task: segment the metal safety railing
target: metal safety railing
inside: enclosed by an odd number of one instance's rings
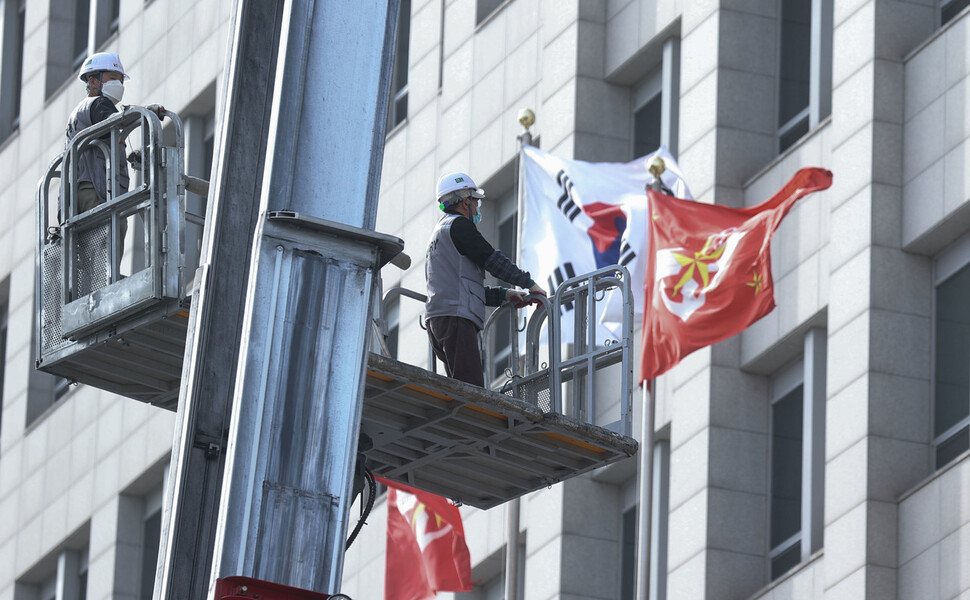
[[[590,423],[599,420],[596,410],[615,401],[619,411],[618,419],[603,426],[628,436],[632,432],[633,337],[633,302],[629,274],[623,266],[613,265],[567,280],[550,297],[528,296],[537,306],[526,316],[508,302],[489,314],[480,337],[485,381],[498,381],[493,390],[537,406],[543,411],[563,414]],[[395,287],[386,293],[377,324],[385,336],[387,304],[402,296],[424,301],[425,295]],[[620,319],[608,337],[599,321],[607,310]],[[562,332],[572,329],[572,335],[564,340]],[[494,373],[504,371],[505,377],[497,379]]]
[[[183,129],[179,115],[166,111],[160,115],[171,120],[174,145],[164,144],[162,123],[158,114],[141,106],[127,106],[120,112],[78,133],[51,163],[38,185],[35,315],[38,332],[34,345],[39,367],[58,358],[53,355],[83,339],[111,334],[118,323],[167,299],[182,302],[198,264],[203,218],[186,210]],[[93,207],[81,205],[82,192],[78,175],[82,160],[99,166],[103,161],[106,198],[99,198]],[[132,185],[127,186],[129,162],[133,170]],[[131,242],[129,256],[125,256],[126,236]]]

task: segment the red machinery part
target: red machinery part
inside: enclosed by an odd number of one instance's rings
[[[347,596],[340,594],[330,595],[301,589],[274,583],[241,576],[231,576],[217,580],[214,600],[351,600]]]

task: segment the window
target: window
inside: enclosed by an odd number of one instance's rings
[[[796,388],[774,402],[771,408],[771,469],[770,514],[769,520],[771,575],[772,580],[801,562],[801,501],[803,426],[803,387],[800,383]]]
[[[2,431],[3,413],[3,390],[5,379],[6,355],[6,346],[8,329],[9,307],[9,279],[5,279],[0,285],[0,431]]]
[[[119,28],[120,4],[120,0],[96,0],[95,29],[95,47],[100,48],[104,46],[105,42],[117,33]]]
[[[50,11],[47,58],[46,98],[49,98],[62,87],[64,83],[75,78],[83,61],[88,53],[89,30],[91,7],[90,0],[50,0]]]
[[[780,36],[778,87],[778,106],[777,135],[779,152],[783,152],[815,127],[830,113],[831,105],[832,24],[832,0],[780,0],[779,10],[780,18],[779,28]]]
[[[657,150],[661,146],[665,146],[672,154],[676,155],[677,141],[678,105],[676,101],[679,97],[679,38],[668,38],[664,43],[661,64],[642,77],[634,87],[633,108],[633,121],[632,158],[639,158]]]
[[[512,367],[512,351],[511,328],[512,312],[505,311],[498,319],[493,340],[493,370],[490,376],[493,380],[502,378],[506,369]],[[500,221],[497,230],[497,248],[504,254],[514,260],[517,252],[517,215],[513,214]],[[508,285],[504,282],[499,285]]]
[[[638,478],[634,476],[623,484],[620,490],[620,549],[619,564],[620,591],[619,600],[634,600],[636,591],[637,559],[638,532],[637,527],[639,501],[638,500]]]
[[[70,381],[64,378],[48,374],[30,367],[28,377],[28,387],[26,421],[25,426],[29,426],[51,408],[60,399],[70,391]],[[31,351],[35,348],[36,327],[32,327],[31,334]],[[32,318],[32,323],[35,323],[35,318]],[[31,365],[33,362],[33,356],[31,356]]]
[[[73,23],[74,29],[72,38],[73,58],[71,69],[72,73],[78,72],[87,54],[88,43],[88,34],[90,14],[90,0],[78,0],[76,4],[76,10]]]
[[[26,0],[0,0],[1,5],[0,21],[2,28],[0,32],[0,78],[0,142],[6,139],[19,128],[20,104],[24,40],[25,9]]]
[[[514,262],[517,258],[517,195],[513,184],[514,176],[515,162],[509,162],[483,184],[478,183],[486,192],[487,197],[482,206],[483,221],[478,227],[482,234],[491,244]],[[512,311],[504,311],[488,329],[485,339],[486,353],[483,357],[486,361],[486,384],[495,383],[502,384],[507,380],[506,369],[513,366],[511,327],[512,323]],[[489,286],[509,287],[508,283],[497,279],[487,274],[485,284]]]
[[[444,64],[444,46],[445,24],[445,13],[447,0],[440,0],[440,14],[438,54],[439,61],[438,66],[438,84],[437,88],[440,92],[443,86]]]
[[[940,0],[940,16],[941,26],[946,25],[970,5],[970,0]]]
[[[140,587],[140,600],[152,600],[161,538],[162,491],[160,487],[145,497],[145,508],[142,526],[142,553]]]
[[[481,23],[485,20],[493,13],[497,11],[499,7],[504,4],[505,0],[477,0],[476,5],[476,25]]]
[[[215,87],[214,83],[195,99],[184,112],[183,123],[183,138],[185,142],[185,168],[187,174],[209,182],[211,187],[215,135]],[[186,260],[191,264],[198,263],[202,250],[203,225],[207,209],[207,198],[192,192],[186,192],[186,219],[185,244]],[[137,247],[144,247],[144,235],[141,228],[138,228],[140,236],[136,242]],[[174,144],[174,132],[170,127],[164,132],[173,137],[165,143]]]
[[[454,596],[456,600],[503,600],[505,596],[505,581],[506,577],[505,564],[505,553],[504,547],[473,567],[472,579],[474,583],[472,592],[456,593]],[[517,588],[516,597],[522,599],[526,597],[524,592],[526,548],[525,543],[520,543],[516,557],[517,561]]]
[[[970,264],[951,274],[941,273],[946,278],[937,282],[935,302],[935,342],[933,430],[936,468],[941,468],[970,448],[970,348],[970,318],[965,309],[967,295],[970,290]],[[941,270],[938,263],[938,278]]]
[[[647,597],[653,600],[666,600],[667,550],[667,540],[669,504],[669,470],[670,452],[669,439],[656,439],[654,444],[651,512],[650,553],[650,579]],[[620,538],[620,556],[619,561],[620,593],[619,600],[633,600],[636,596],[636,582],[638,535],[637,525],[639,505],[638,498],[638,482],[635,476],[621,487]]]
[[[821,329],[812,329],[805,337],[803,358],[775,375],[771,382],[771,401],[769,413],[769,447],[768,556],[770,580],[775,580],[808,558],[822,546],[822,517],[824,494],[824,433],[826,332]]]
[[[634,157],[641,157],[656,151],[661,144],[661,117],[662,91],[658,93],[634,113]]]
[[[55,552],[39,563],[37,567],[28,571],[16,584],[13,596],[15,600],[87,600],[88,562],[87,550],[64,549]]]
[[[406,119],[407,115],[409,47],[411,4],[411,0],[402,0],[400,5],[398,22],[396,47],[391,86],[391,100],[389,105],[387,128],[389,132]]]
[[[392,299],[387,305],[385,317],[386,321],[386,331],[385,344],[390,358],[396,359],[398,355],[399,334],[400,326],[400,297]]]

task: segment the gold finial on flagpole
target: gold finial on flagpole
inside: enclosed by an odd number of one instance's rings
[[[519,112],[517,117],[519,122],[524,129],[528,130],[535,122],[535,114],[531,109],[527,108],[522,108]]]
[[[659,156],[655,156],[650,163],[648,170],[655,178],[659,180],[662,174],[665,172],[666,168],[664,160]]]

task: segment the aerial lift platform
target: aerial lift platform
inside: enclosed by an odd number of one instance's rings
[[[174,411],[177,404],[203,216],[187,210],[181,122],[175,113],[166,113],[175,131],[175,146],[163,144],[162,123],[152,111],[133,106],[78,134],[66,151],[53,161],[39,184],[37,222],[36,366],[39,370]],[[525,334],[527,373],[512,373],[505,392],[479,388],[376,353],[368,354],[361,430],[371,444],[363,449],[373,473],[483,509],[636,454],[637,444],[630,436],[630,334],[617,344],[603,346],[590,336],[596,329],[582,324],[596,322],[597,299],[610,289],[624,290],[629,310],[629,279],[618,266],[567,281],[549,300],[542,298]],[[76,207],[77,182],[71,179],[80,152],[90,147],[104,153],[108,169],[122,161],[120,140],[138,138],[142,145],[134,184],[126,193],[112,188],[108,202],[82,214]],[[608,428],[591,424],[597,370],[616,363],[621,368],[621,417]],[[537,355],[545,335],[558,340],[556,321],[545,318],[574,303],[581,313],[571,360],[562,360],[557,342],[543,346],[550,355],[541,369]],[[353,235],[352,228],[310,221],[297,215],[273,213],[266,218]],[[401,240],[383,235],[379,262],[382,266],[402,250]],[[125,225],[136,241],[128,257],[123,256]],[[485,328],[487,336],[500,321],[492,317]],[[563,404],[562,391],[575,395]]]
[[[80,133],[44,175],[38,189],[35,331],[35,363],[43,371],[177,412],[155,599],[233,597],[248,584],[218,591],[236,576],[329,594],[339,590],[359,438],[372,471],[477,506],[488,507],[635,453],[630,426],[632,311],[627,310],[621,344],[606,344],[595,340],[596,307],[607,287],[620,288],[629,310],[629,278],[620,266],[561,287],[528,318],[523,370],[514,365],[499,391],[476,389],[367,351],[369,322],[381,300],[380,269],[404,249],[400,239],[374,232],[399,1],[236,0],[207,215],[192,214],[187,205],[180,122],[169,112],[175,145],[164,143],[159,116],[135,106]],[[102,152],[109,189],[107,203],[85,212],[78,211],[76,169],[79,152]],[[113,175],[124,166],[124,140],[141,150],[131,191],[118,189]],[[559,314],[575,305],[576,337],[559,340]],[[619,406],[619,419],[607,426],[602,405]],[[612,381],[597,386],[598,372]]]

